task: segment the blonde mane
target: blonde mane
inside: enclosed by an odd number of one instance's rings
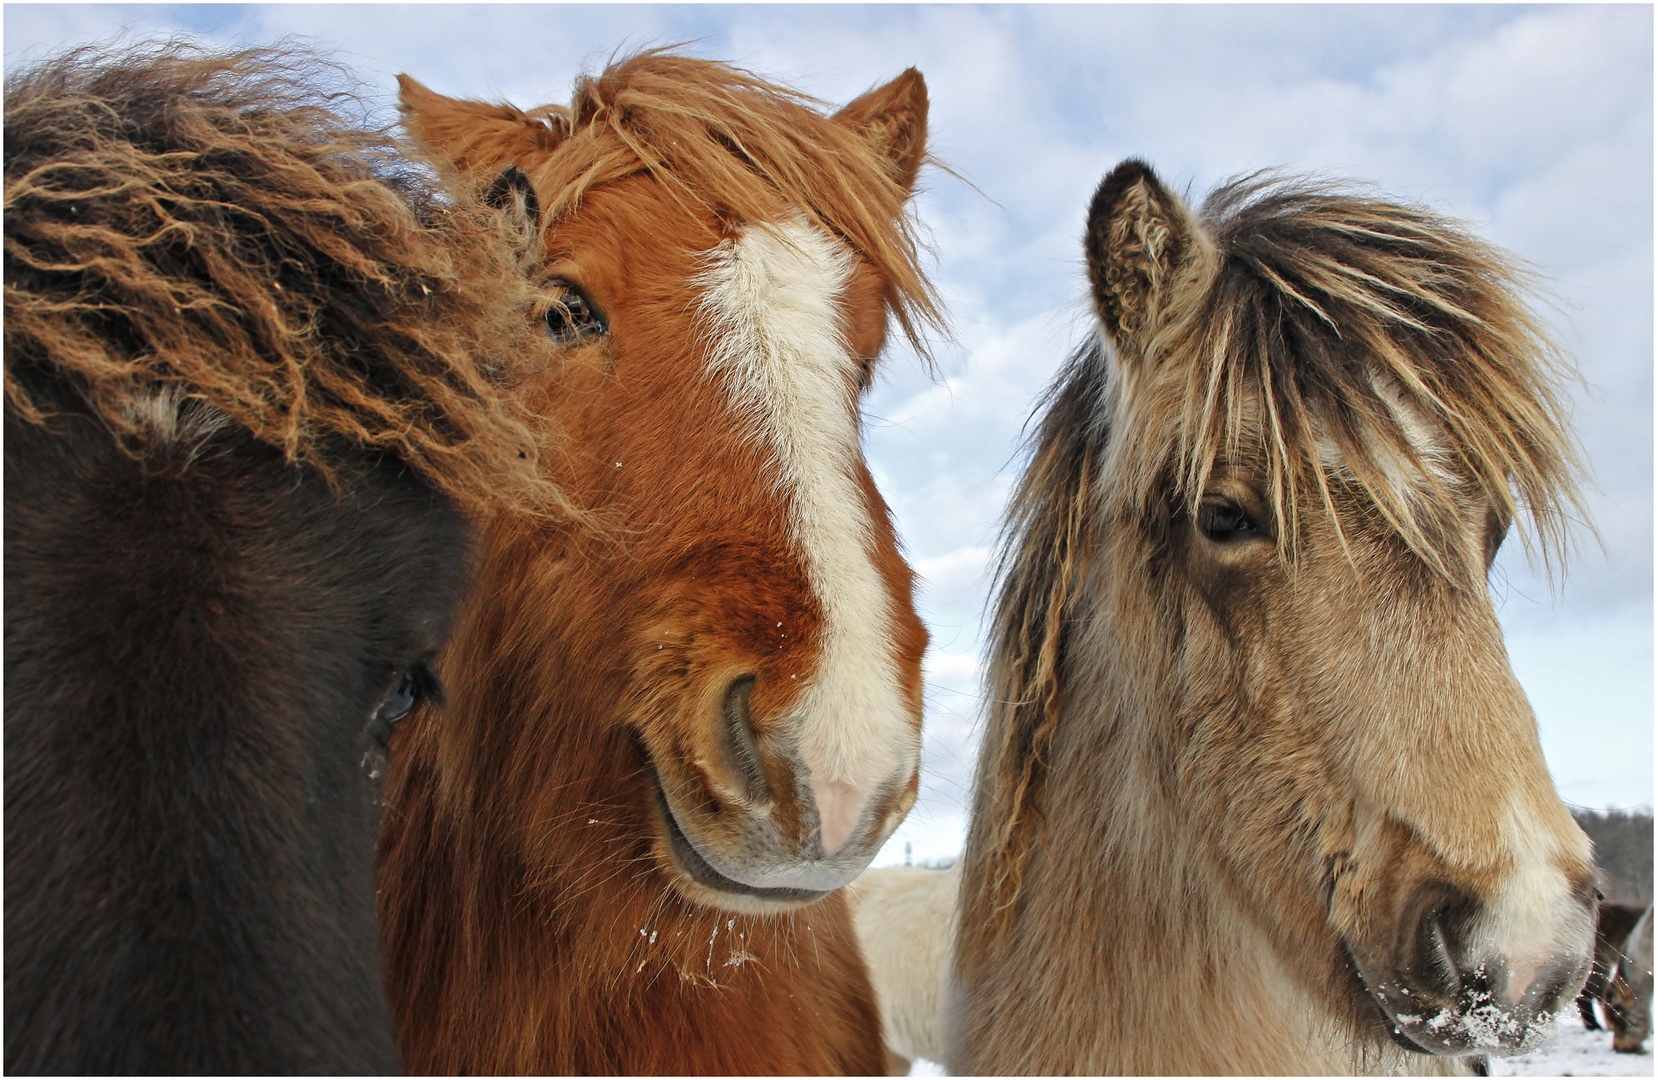
[[[531,331],[529,286],[494,212],[432,188],[410,168],[394,138],[349,122],[336,111],[356,90],[339,68],[290,49],[252,49],[228,57],[170,42],[109,57],[93,48],[78,49],[7,80],[5,123],[5,391],[9,409],[36,423],[50,410],[36,388],[42,378],[63,380],[127,446],[141,440],[155,400],[211,407],[296,460],[329,470],[322,444],[333,437],[388,451],[465,503],[541,507],[562,501],[535,465],[543,438],[510,401],[509,385],[546,345]]]
[[[923,328],[942,328],[940,301],[920,265],[920,247],[908,203],[908,177],[895,175],[891,162],[853,128],[833,122],[817,110],[823,103],[732,66],[654,49],[614,62],[598,76],[580,78],[570,106],[546,105],[522,114],[548,123],[556,151],[524,163],[551,222],[576,212],[589,189],[644,171],[685,202],[737,221],[766,221],[776,214],[779,199],[802,212],[812,223],[842,238],[876,267],[892,285],[892,311],[911,343],[924,352]]]
[[[1334,520],[1327,476],[1329,447],[1390,524],[1434,571],[1461,581],[1482,581],[1483,567],[1465,567],[1446,546],[1452,530],[1435,527],[1434,518],[1453,511],[1446,476],[1467,476],[1505,520],[1524,520],[1523,542],[1551,568],[1564,563],[1570,522],[1587,516],[1574,477],[1581,467],[1554,387],[1569,367],[1521,299],[1525,278],[1506,256],[1454,223],[1424,210],[1341,191],[1330,184],[1258,174],[1220,186],[1204,203],[1198,218],[1217,248],[1218,268],[1207,288],[1181,297],[1145,349],[1148,364],[1173,371],[1168,397],[1150,395],[1147,429],[1177,431],[1170,458],[1144,461],[1130,482],[1141,503],[1172,470],[1178,490],[1193,510],[1217,461],[1247,439],[1263,446],[1275,527],[1291,556],[1303,507],[1318,504]],[[1413,427],[1425,424],[1432,447],[1449,455],[1449,463],[1429,460]]]

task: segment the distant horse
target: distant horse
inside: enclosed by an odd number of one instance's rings
[[[1651,909],[1648,907],[1621,947],[1617,967],[1610,980],[1604,1000],[1608,1019],[1613,1031],[1613,1049],[1623,1053],[1644,1053],[1643,1046],[1650,1029],[1653,988],[1653,936]]]
[[[960,862],[946,869],[894,866],[867,871],[846,889],[858,938],[879,1003],[889,1068],[892,1075],[907,1074],[914,1059],[943,1060],[944,1011],[951,966]]]
[[[393,724],[423,696],[441,696],[430,665],[452,619],[472,547],[462,510],[543,504],[535,439],[501,394],[513,371],[492,350],[531,361],[544,344],[520,331],[531,298],[495,215],[437,196],[398,165],[396,144],[329,111],[350,88],[329,65],[271,49],[225,55],[168,44],[108,53],[83,48],[12,74],[4,91],[5,1069],[13,1073],[385,1072],[396,1066],[373,907],[377,771]]]
[[[860,449],[860,406],[893,316],[911,334],[936,316],[904,207],[923,157],[927,105],[923,80],[912,70],[826,118],[801,98],[727,66],[656,51],[628,58],[578,85],[572,106],[532,110],[447,99],[404,77],[406,125],[444,170],[491,190],[539,239],[546,329],[560,360],[524,390],[530,407],[557,420],[572,448],[552,469],[592,524],[560,528],[504,514],[488,529],[477,592],[441,665],[452,696],[444,715],[416,714],[400,733],[388,786],[379,878],[389,986],[405,1067],[415,1073],[869,1073],[884,1069],[878,1017],[843,898],[834,892],[862,870],[916,798],[924,629],[911,607],[911,575]]]
[[[1553,387],[1554,356],[1501,255],[1436,215],[1326,186],[1257,176],[1220,187],[1194,216],[1141,162],[1128,161],[1106,176],[1091,205],[1084,249],[1101,335],[1069,361],[1047,397],[1030,464],[1012,503],[991,639],[988,722],[965,854],[950,1062],[959,1071],[994,1073],[1299,1073],[1451,1067],[1399,1051],[1458,1056],[1530,1046],[1580,987],[1590,963],[1595,892],[1588,842],[1552,789],[1530,708],[1509,665],[1484,577],[1521,506],[1551,559],[1561,552],[1575,456]]]
[[[1594,959],[1591,972],[1577,998],[1576,1004],[1584,1025],[1589,1030],[1601,1029],[1593,1005],[1605,1000],[1611,976],[1623,955],[1622,951],[1630,933],[1646,909],[1637,906],[1606,902],[1600,902],[1596,922]]]

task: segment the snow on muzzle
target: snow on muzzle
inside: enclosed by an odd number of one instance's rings
[[[1434,880],[1418,886],[1405,903],[1398,925],[1398,938],[1389,955],[1365,957],[1348,942],[1348,949],[1365,988],[1383,1010],[1393,1039],[1409,1050],[1447,1056],[1477,1053],[1513,1054],[1529,1050],[1551,1033],[1558,1010],[1572,1004],[1592,961],[1594,902],[1591,888],[1579,891],[1546,912],[1532,911],[1516,921],[1511,887],[1492,904],[1482,904],[1467,889]]]

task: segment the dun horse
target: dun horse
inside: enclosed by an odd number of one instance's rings
[[[530,297],[494,214],[439,200],[395,166],[396,145],[327,111],[347,85],[316,61],[266,50],[223,56],[167,45],[108,55],[82,49],[15,74],[6,84],[4,237],[5,853],[5,1066],[8,1073],[385,1072],[397,1065],[374,920],[373,839],[379,816],[370,772],[399,716],[439,689],[431,671],[469,565],[466,506],[540,503],[531,431],[504,405],[497,383],[511,374],[478,344],[528,359],[542,344],[519,331]]]
[[[531,110],[448,99],[404,79],[406,124],[442,167],[492,191],[531,222],[541,247],[545,326],[559,360],[524,392],[532,409],[558,419],[574,448],[555,471],[595,526],[573,530],[503,515],[489,529],[476,592],[443,663],[450,709],[412,718],[396,745],[381,843],[381,911],[399,1045],[411,1073],[866,1073],[884,1070],[878,1019],[840,888],[862,870],[916,797],[924,631],[911,606],[911,576],[860,450],[860,406],[893,316],[911,336],[936,315],[904,208],[924,154],[926,95],[913,70],[825,118],[801,98],[717,63],[648,51],[579,83],[572,105]]]
[[[1255,178],[1219,188],[1194,215],[1141,163],[1128,161],[1105,178],[1092,202],[1084,248],[1101,334],[1062,370],[1041,417],[1032,462],[1014,498],[992,635],[989,721],[964,862],[950,1054],[957,1070],[990,1073],[1300,1073],[1458,1067],[1409,1052],[1454,1057],[1526,1047],[1572,999],[1589,968],[1595,898],[1588,843],[1552,790],[1529,706],[1509,667],[1485,575],[1516,514],[1527,513],[1549,557],[1561,550],[1574,456],[1555,395],[1552,354],[1501,255],[1433,214],[1317,185]]]

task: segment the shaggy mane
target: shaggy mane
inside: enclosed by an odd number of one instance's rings
[[[176,41],[110,53],[83,47],[29,68],[6,81],[4,230],[5,392],[9,408],[38,424],[49,410],[39,380],[63,379],[130,449],[142,441],[159,400],[210,405],[290,457],[329,471],[322,444],[334,436],[389,452],[463,502],[539,507],[563,501],[535,469],[540,440],[504,394],[519,365],[532,361],[541,342],[530,330],[528,285],[495,215],[440,194],[406,165],[392,137],[353,125],[332,110],[354,99],[354,87],[339,67],[290,49],[254,49],[224,56]]]
[[[1292,554],[1299,512],[1310,503],[1334,514],[1319,443],[1333,447],[1386,519],[1433,570],[1459,581],[1482,580],[1483,567],[1465,567],[1448,547],[1454,530],[1441,524],[1452,507],[1441,462],[1423,459],[1398,413],[1397,402],[1433,429],[1434,438],[1507,520],[1529,519],[1523,542],[1551,568],[1564,562],[1570,518],[1587,519],[1574,477],[1580,466],[1554,386],[1569,367],[1521,299],[1524,278],[1505,256],[1456,224],[1424,210],[1342,192],[1327,184],[1259,174],[1224,184],[1205,200],[1200,216],[1220,252],[1218,273],[1204,295],[1190,298],[1147,352],[1153,364],[1173,369],[1184,382],[1171,400],[1156,399],[1151,409],[1177,408],[1176,477],[1193,511],[1215,462],[1245,439],[1263,442],[1275,524]],[[1141,496],[1157,481],[1149,467],[1134,478]],[[1152,430],[1171,417],[1153,416]]]
[[[941,304],[920,266],[915,226],[907,209],[909,192],[890,172],[886,160],[858,133],[818,112],[823,103],[732,66],[655,49],[613,63],[596,78],[581,78],[570,106],[548,105],[528,111],[567,136],[552,154],[528,167],[550,221],[574,213],[588,189],[646,171],[682,200],[741,220],[762,221],[773,215],[778,195],[873,262],[893,286],[893,312],[911,343],[924,354],[922,327],[942,328]]]

